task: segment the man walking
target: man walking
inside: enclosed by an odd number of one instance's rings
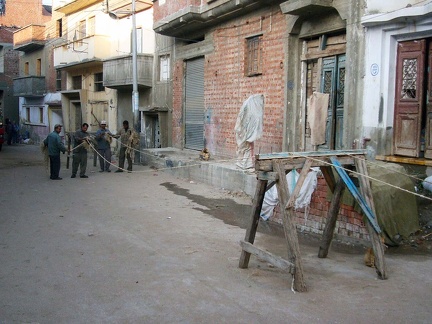
[[[106,126],[108,125],[104,119],[100,124],[100,129],[96,133],[97,148],[99,153],[100,168],[100,172],[111,172],[111,170],[109,169],[111,161],[111,146],[110,146],[113,135]]]
[[[88,135],[87,131],[89,126],[87,123],[83,123],[80,130],[77,130],[74,135],[74,149],[73,153],[72,172],[71,178],[75,178],[79,167],[80,167],[80,178],[89,178],[85,175],[87,163],[87,147],[83,146],[87,143]]]
[[[60,165],[60,152],[65,153],[66,149],[61,140],[59,134],[63,126],[57,123],[54,127],[54,131],[50,133],[44,141],[44,145],[48,147],[48,153],[50,161],[50,180],[63,180],[59,177]]]
[[[125,163],[125,158],[127,158],[128,164],[128,169],[127,167],[128,172],[132,172],[132,157],[131,159],[132,147],[133,129],[129,129],[129,123],[126,119],[123,123],[123,127],[116,135],[116,137],[120,137],[119,163],[119,168],[114,172],[123,172],[124,167]]]

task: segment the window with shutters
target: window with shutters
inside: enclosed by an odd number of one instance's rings
[[[245,58],[246,56],[245,72],[246,76],[256,76],[262,74],[262,35],[258,36],[252,37],[246,40],[246,53]]]

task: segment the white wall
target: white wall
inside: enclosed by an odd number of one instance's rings
[[[411,15],[413,7],[402,9],[387,15],[382,15],[378,18],[369,16],[363,17],[362,22],[365,27],[365,58],[363,112],[364,137],[368,137],[372,133],[378,128],[385,129],[389,129],[393,127],[395,89],[395,72],[397,45],[398,41],[410,40],[428,37],[432,37],[432,17],[427,17],[427,14],[423,15],[419,15],[407,21],[404,17]],[[431,4],[427,4],[423,7],[419,8],[421,12],[425,12],[430,11]],[[382,108],[382,121],[379,121],[379,114],[380,104]]]
[[[424,4],[426,2],[423,0],[367,0],[367,6],[366,11],[371,14],[378,13],[385,13],[404,8],[410,5],[413,6],[420,4]]]

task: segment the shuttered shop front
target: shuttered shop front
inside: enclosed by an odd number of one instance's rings
[[[204,147],[204,58],[195,59],[186,61],[185,96],[185,148],[189,149],[202,150]]]

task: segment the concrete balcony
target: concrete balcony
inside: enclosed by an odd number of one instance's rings
[[[32,24],[20,29],[13,34],[13,40],[14,50],[20,51],[27,52],[33,51],[44,47],[45,43],[45,26],[41,25],[36,25]]]
[[[43,76],[28,76],[24,77],[20,77],[13,80],[13,84],[14,90],[13,95],[19,97],[41,97],[46,94],[46,90],[45,77]]]
[[[132,71],[132,56],[123,56],[105,60],[103,63],[103,75],[104,77],[103,86],[116,89],[128,89],[132,87],[133,80]],[[144,87],[148,88],[152,87],[153,71],[153,55],[147,55],[137,54],[138,87]]]
[[[111,46],[110,37],[105,35],[94,35],[92,36],[88,36],[78,40],[67,42],[54,48],[54,66],[57,68],[61,68],[97,61],[101,61],[114,55],[111,52]]]
[[[155,19],[153,28],[156,33],[173,37],[183,37],[188,34],[188,37],[201,36],[205,33],[205,30],[222,23],[255,11],[270,5],[278,5],[287,0],[219,0],[221,1],[208,2],[208,4],[202,4],[198,1],[186,1],[182,6],[178,5],[166,6],[154,6],[154,15]]]

